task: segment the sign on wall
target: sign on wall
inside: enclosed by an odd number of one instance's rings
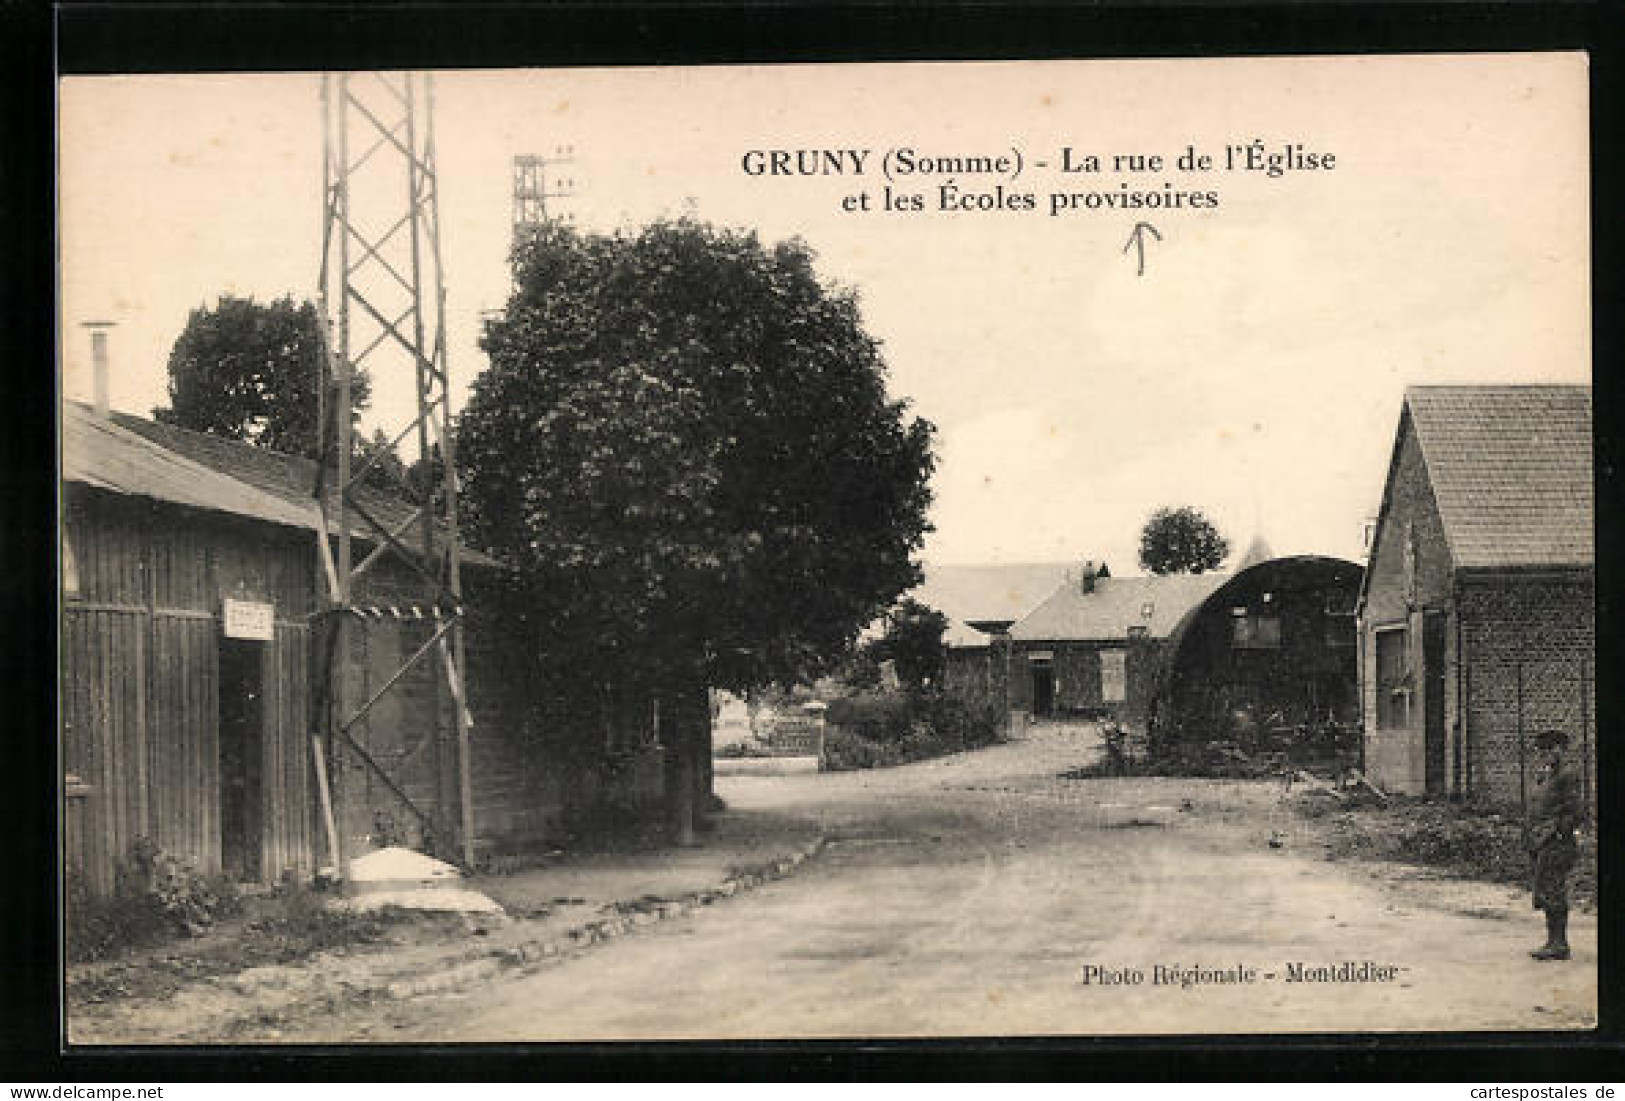
[[[239,600],[225,598],[223,612],[224,635],[228,638],[268,641],[274,640],[274,604]]]
[[[1103,702],[1112,703],[1126,701],[1126,651],[1119,649],[1108,649],[1100,652],[1101,697]]]

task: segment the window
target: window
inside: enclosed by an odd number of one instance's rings
[[[1101,701],[1107,703],[1120,703],[1126,699],[1126,651],[1119,649],[1109,649],[1100,651]]]
[[[1375,638],[1376,690],[1377,725],[1379,729],[1402,729],[1410,726],[1411,683],[1409,673],[1408,648],[1408,631],[1403,628],[1378,629]]]
[[[1234,647],[1245,649],[1278,649],[1281,644],[1281,622],[1279,616],[1271,614],[1250,613],[1243,609],[1232,609],[1232,643]]]

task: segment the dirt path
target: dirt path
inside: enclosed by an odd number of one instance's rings
[[[722,793],[736,806],[816,817],[833,840],[800,874],[595,950],[475,989],[369,1008],[365,1019],[323,1021],[319,1036],[421,1041],[1367,1031],[1578,1028],[1594,1023],[1596,997],[1596,920],[1575,920],[1576,958],[1563,966],[1529,960],[1538,925],[1524,897],[1504,887],[1434,879],[1398,866],[1329,863],[1269,784],[1161,779],[1067,780],[1059,777],[1098,751],[1089,728],[1044,728],[1020,742],[948,760],[868,773],[729,778]],[[1293,981],[1295,965],[1326,981]]]

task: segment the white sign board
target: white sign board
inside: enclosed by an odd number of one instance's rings
[[[269,641],[274,639],[274,604],[228,599],[224,601],[223,618],[225,636],[229,638]]]
[[[1124,702],[1126,696],[1126,651],[1118,649],[1100,651],[1101,698],[1104,703]]]

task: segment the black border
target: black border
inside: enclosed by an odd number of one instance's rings
[[[1427,52],[1582,49],[1591,53],[1593,94],[1594,389],[1597,402],[1599,669],[1620,669],[1620,512],[1620,223],[1612,208],[1622,189],[1619,124],[1621,14],[1605,6],[1570,3],[1347,4],[809,3],[264,4],[36,3],[0,0],[0,60],[7,75],[3,132],[13,136],[0,166],[13,255],[0,266],[0,315],[10,356],[8,418],[0,476],[7,508],[4,575],[13,628],[5,633],[5,684],[17,717],[1,745],[8,791],[0,832],[6,900],[0,910],[0,1079],[23,1082],[453,1079],[536,1081],[575,1079],[1046,1080],[1307,1080],[1620,1081],[1622,1061],[1619,922],[1600,925],[1603,1032],[1595,1034],[1411,1034],[1281,1038],[1057,1039],[861,1043],[559,1045],[507,1047],[57,1051],[55,912],[49,888],[30,894],[23,885],[54,884],[55,607],[47,577],[54,575],[54,307],[52,197],[54,74],[61,73],[550,66]],[[1616,877],[1624,751],[1606,733],[1600,738],[1604,914],[1621,913]],[[1599,677],[1598,731],[1619,727],[1620,686]]]

